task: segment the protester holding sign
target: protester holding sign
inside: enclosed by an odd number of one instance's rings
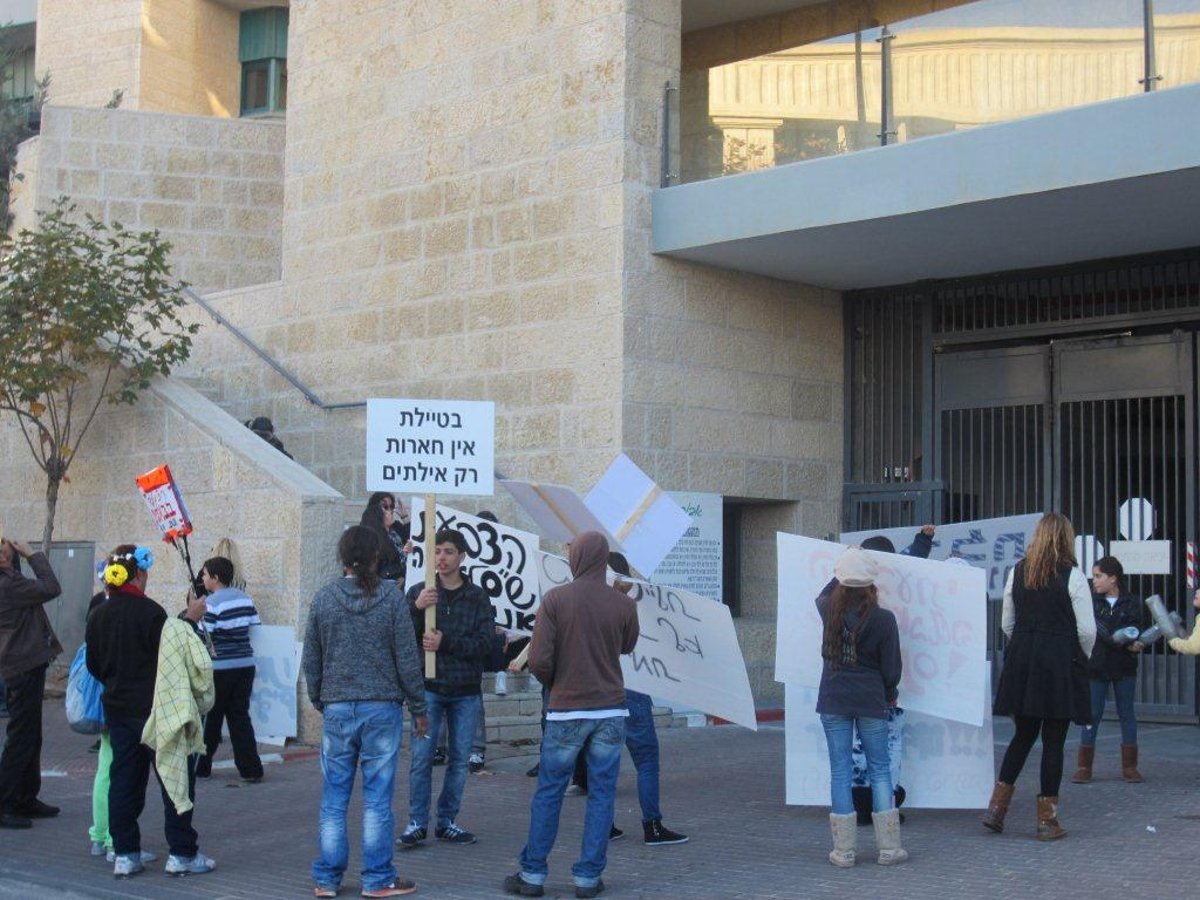
[[[1137,727],[1134,704],[1139,655],[1144,645],[1135,637],[1151,623],[1140,599],[1123,591],[1123,566],[1114,556],[1104,556],[1092,566],[1093,606],[1096,623],[1097,638],[1089,664],[1091,696],[1091,721],[1082,729],[1077,762],[1078,768],[1072,779],[1073,783],[1091,782],[1096,739],[1110,687],[1114,692],[1121,730],[1122,775],[1125,781],[1135,783],[1144,781],[1138,770]]]
[[[465,577],[461,569],[467,554],[467,543],[460,532],[447,527],[435,533],[436,587],[412,586],[406,596],[417,638],[423,651],[436,653],[436,677],[425,679],[425,701],[429,711],[429,736],[414,743],[410,773],[410,822],[398,839],[403,847],[415,847],[426,839],[430,812],[433,757],[436,735],[443,719],[448,722],[448,754],[446,772],[438,801],[435,835],[439,841],[456,844],[474,844],[475,836],[456,824],[467,776],[472,741],[482,708],[481,686],[484,662],[492,650],[494,639],[494,611],[485,592]],[[425,609],[436,606],[438,629],[425,630]]]
[[[1041,788],[1037,798],[1037,838],[1048,842],[1067,835],[1057,818],[1064,745],[1071,721],[1084,725],[1092,721],[1086,670],[1096,637],[1096,626],[1088,584],[1076,566],[1073,528],[1067,517],[1057,513],[1048,513],[1039,521],[1024,559],[1011,571],[1006,586],[1002,611],[1002,628],[1009,642],[994,705],[995,715],[1013,716],[1017,730],[1006,751],[983,824],[988,829],[1001,833],[1016,780],[1040,731],[1042,741]]]
[[[32,818],[54,817],[61,810],[38,799],[41,783],[42,714],[46,674],[49,663],[62,652],[43,605],[60,595],[61,589],[45,555],[35,551],[28,543],[5,538],[0,541],[0,675],[6,680],[9,718],[3,751],[0,757],[0,828],[30,828]],[[29,561],[35,577],[27,578],[20,574],[18,556]]]
[[[872,792],[872,813],[880,865],[902,864],[909,856],[900,843],[899,811],[894,807],[888,750],[888,710],[897,704],[902,668],[898,627],[893,613],[880,607],[875,584],[878,566],[862,548],[850,548],[843,553],[835,567],[836,585],[815,600],[823,625],[821,652],[823,666],[817,704],[828,747],[831,777],[831,829],[835,848],[828,854],[832,865],[848,868],[856,863],[857,820],[852,797],[852,743],[856,728],[865,751]]]

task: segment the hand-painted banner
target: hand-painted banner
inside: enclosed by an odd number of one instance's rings
[[[899,689],[901,707],[978,726],[983,715],[977,699],[983,693],[986,653],[986,604],[984,571],[972,567],[894,554],[870,552],[880,569],[877,582],[880,604],[895,614],[900,634],[903,674]],[[846,548],[842,545],[779,532],[777,536],[778,580],[778,616],[775,679],[792,687],[819,687],[822,668],[820,649],[823,626],[814,601],[833,576],[834,565]]]
[[[961,558],[988,573],[987,588],[988,598],[1001,601],[1009,570],[1023,557],[1041,514],[1024,515],[978,520],[937,526],[929,559],[943,560],[952,556]],[[847,545],[861,544],[863,540],[875,535],[886,536],[899,551],[909,546],[920,529],[912,526],[871,531],[846,532],[839,536],[840,542]]]
[[[756,731],[757,727],[754,702],[743,657],[728,607],[683,590],[620,577],[622,581],[633,584],[629,595],[638,601],[640,638],[632,654],[621,658],[625,687],[667,700],[684,707],[692,707]],[[543,552],[541,556],[542,594],[571,580],[567,560]],[[609,571],[610,584],[618,577]]]
[[[436,511],[437,529],[452,528],[463,534],[467,547],[467,559],[464,565],[465,575],[487,592],[495,610],[496,624],[509,631],[530,634],[533,628],[535,612],[541,596],[538,566],[539,540],[536,535],[477,517],[439,504]],[[424,551],[424,515],[418,514],[412,517],[412,550],[407,559],[406,585],[422,584],[425,576]],[[412,497],[412,509],[421,510],[423,502],[420,497]]]
[[[256,669],[250,704],[250,716],[256,734],[286,737],[294,737],[297,733],[297,686],[300,670],[302,643],[296,640],[294,628],[288,626],[250,626],[249,633]]]
[[[994,778],[993,733],[989,691],[986,687],[979,697],[982,714],[981,725],[974,726],[926,715],[910,710],[905,710],[898,783],[906,790],[905,807],[964,809],[986,808]],[[816,706],[817,689],[787,685],[785,692],[786,804],[828,806],[830,802],[830,775],[827,744]]]

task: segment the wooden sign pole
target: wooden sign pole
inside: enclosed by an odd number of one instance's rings
[[[434,565],[436,525],[436,494],[425,494],[424,524],[425,534],[425,588],[436,587],[436,569]],[[430,679],[436,678],[436,651],[425,651],[425,678]],[[431,633],[436,627],[436,604],[425,608],[425,634]]]

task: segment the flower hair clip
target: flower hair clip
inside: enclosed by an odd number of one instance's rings
[[[143,546],[137,546],[133,554],[133,560],[141,571],[149,571],[154,564],[154,554],[150,548]]]
[[[110,563],[105,569],[103,575],[103,579],[105,583],[113,587],[119,587],[126,583],[129,577],[129,572],[127,568],[120,563]]]

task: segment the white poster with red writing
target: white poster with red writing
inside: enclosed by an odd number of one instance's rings
[[[986,651],[986,574],[982,569],[947,561],[925,560],[913,557],[868,551],[879,567],[877,583],[880,605],[896,614],[900,637],[903,673],[899,688],[900,706],[913,711],[978,726],[982,725]],[[814,601],[833,577],[835,563],[845,549],[843,545],[780,532],[777,536],[778,600],[776,679],[791,687],[819,687],[822,669],[820,650],[823,626]]]
[[[193,527],[184,501],[168,465],[164,464],[135,478],[145,502],[163,536],[163,541],[172,542],[179,538],[185,538],[192,533]]]

